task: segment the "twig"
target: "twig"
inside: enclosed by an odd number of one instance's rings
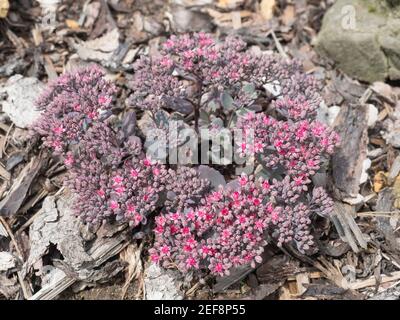
[[[395,261],[388,255],[383,252],[381,252],[382,257],[384,258],[390,262],[395,266],[400,269],[400,264]]]
[[[200,287],[200,283],[198,282],[190,288],[185,294],[185,296],[190,296],[196,292],[199,288]]]
[[[145,274],[141,273],[138,280],[139,280],[139,285],[137,295],[136,293],[135,298],[136,300],[145,300],[145,290],[144,279],[144,275]],[[140,296],[142,296],[142,298],[140,299]]]
[[[196,133],[199,133],[199,123],[200,113],[201,99],[202,95],[203,83],[202,82],[198,82],[197,84],[198,88],[198,98],[197,105],[194,105],[194,111],[195,129]]]
[[[18,254],[21,261],[24,262],[25,260],[21,250],[18,244],[10,227],[3,217],[0,216],[0,221],[3,226],[6,230]],[[17,273],[18,280],[21,286],[23,293],[25,299],[27,299],[31,296],[31,292],[27,288],[25,283],[19,271]]]
[[[367,247],[367,242],[364,237],[361,231],[355,221],[352,215],[354,211],[355,211],[353,207],[339,201],[335,201],[334,206],[334,214],[331,215],[331,219],[334,223],[339,232],[338,228],[342,228],[343,233],[339,234],[343,241],[347,242],[351,247],[354,252],[359,252],[358,246],[364,249],[368,248]]]
[[[360,104],[364,104],[368,101],[372,94],[373,93],[371,89],[369,88],[368,87],[360,98],[359,100]]]
[[[19,234],[23,233],[21,232],[23,231],[30,226],[35,219],[37,215],[37,214],[41,212],[41,209],[39,210],[34,214],[32,214],[34,215],[18,229],[17,233]]]
[[[271,29],[271,34],[273,38],[277,49],[280,54],[281,55],[286,59],[288,59],[289,58],[285,51],[284,50],[277,37],[276,36],[275,32],[272,30]]]
[[[0,216],[0,221],[6,230],[8,234],[9,235],[11,240],[14,245],[17,252],[20,257],[20,258],[24,263],[24,259],[25,260],[21,250],[20,249],[18,244],[10,227],[3,217]]]
[[[377,293],[382,294],[384,292],[385,292],[398,286],[399,284],[400,286],[400,281],[398,281],[396,282],[388,287],[388,288],[383,289]]]
[[[13,123],[12,123],[9,128],[3,141],[2,150],[6,156],[8,155],[6,151],[6,149],[8,145],[8,138],[12,129],[14,125]]]
[[[27,285],[26,287],[25,282],[21,275],[20,271],[18,271],[17,274],[18,280],[21,286],[24,297],[27,301],[32,295],[32,294],[30,290],[28,292]]]
[[[18,210],[17,214],[22,214],[26,212],[31,208],[35,206],[39,201],[49,194],[47,190],[42,189],[36,196],[32,198],[28,201],[26,203],[22,208]]]
[[[355,290],[360,289],[362,289],[366,287],[371,287],[376,285],[377,281],[375,276],[371,276],[371,277],[365,280],[354,282],[349,284],[351,289]],[[391,276],[383,275],[381,275],[381,279],[380,284],[395,281],[400,280],[400,271],[396,272],[393,272]]]
[[[400,212],[398,211],[370,211],[366,212],[359,212],[358,211],[357,216],[361,217],[366,216],[364,217],[371,216],[388,217],[388,218],[392,217],[392,215],[397,213],[398,215]]]
[[[145,300],[146,296],[146,286],[144,284],[144,275],[142,275],[142,284],[143,282],[142,287],[142,291],[143,295],[142,296],[142,300]]]

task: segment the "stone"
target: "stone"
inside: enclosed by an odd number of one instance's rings
[[[0,101],[3,112],[5,112],[16,126],[22,128],[27,128],[37,120],[41,112],[35,108],[35,101],[43,90],[45,86],[42,82],[35,78],[31,77],[24,77],[21,75],[15,75],[8,80],[2,88],[0,88],[1,93],[5,93],[6,100]]]
[[[366,182],[368,182],[367,181],[369,177],[368,171],[370,168],[372,163],[370,159],[368,158],[366,158],[363,162],[362,168],[362,172],[360,178],[360,185]]]
[[[213,26],[210,16],[202,12],[194,10],[190,10],[184,7],[180,6],[174,6],[171,10],[171,25],[172,29],[176,32],[196,32],[201,31],[210,32]]]
[[[378,117],[379,111],[373,104],[369,104],[367,105],[368,109],[368,126],[369,128],[373,128],[378,120]]]
[[[325,102],[322,102],[319,107],[317,111],[317,120],[329,126],[333,126],[335,120],[340,111],[340,107],[338,106],[334,106],[328,107]]]
[[[400,40],[397,34],[400,27],[400,7],[394,4],[394,7],[386,1],[378,0],[338,0],[327,12],[324,17],[322,27],[315,42],[316,51],[334,61],[342,71],[351,76],[365,82],[383,81],[387,79],[394,80],[400,80]]]
[[[178,271],[168,270],[163,269],[159,266],[152,263],[148,267],[145,271],[144,283],[145,287],[146,296],[146,300],[183,300],[183,294],[179,287],[181,286],[180,277]]]

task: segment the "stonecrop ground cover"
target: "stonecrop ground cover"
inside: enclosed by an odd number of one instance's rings
[[[279,245],[293,242],[301,252],[307,252],[313,245],[312,221],[315,215],[328,216],[332,210],[332,201],[323,188],[313,186],[312,177],[326,164],[338,143],[337,134],[315,119],[321,101],[318,84],[312,76],[304,74],[300,63],[247,48],[246,42],[232,35],[219,42],[207,33],[197,33],[170,37],[163,45],[160,58],[142,57],[133,65],[134,73],[129,85],[132,93],[127,102],[130,110],[125,120],[118,122],[112,116],[118,88],[104,79],[104,70],[94,66],[63,75],[51,84],[38,101],[38,106],[43,111],[41,119],[32,127],[34,133],[42,137],[43,144],[63,159],[68,172],[66,184],[76,196],[74,205],[76,214],[90,224],[110,223],[114,221],[127,222],[135,232],[141,224],[154,223],[154,245],[149,251],[151,260],[164,266],[176,265],[181,271],[202,270],[221,275],[228,274],[232,267],[260,262],[267,236]],[[199,166],[198,155],[184,165],[168,158],[168,152],[162,162],[149,151],[151,144],[148,136],[154,131],[167,133],[172,121],[179,121],[183,130],[192,129],[196,146],[201,142],[197,133],[206,130],[210,140],[223,129],[233,132],[239,130],[250,140],[224,140],[225,147],[231,147],[242,158],[251,159],[254,164],[250,172],[236,173],[244,164],[232,163],[221,165]],[[186,142],[168,137],[157,142],[168,150],[182,148]],[[213,144],[208,151],[202,150],[201,159],[214,160]],[[146,119],[146,131],[136,125],[136,119]]]

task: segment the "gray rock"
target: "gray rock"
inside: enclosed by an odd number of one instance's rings
[[[202,31],[211,32],[213,25],[210,16],[206,14],[199,11],[194,10],[190,10],[180,6],[174,6],[171,11],[172,15],[172,29],[177,32],[193,32]]]
[[[366,82],[383,81],[388,78],[392,80],[400,80],[400,40],[397,34],[400,27],[400,6],[393,7],[383,0],[338,0],[327,12],[323,20],[323,25],[315,43],[317,51],[337,63],[339,68],[349,75]]]
[[[336,118],[340,111],[340,107],[338,106],[334,106],[328,107],[324,102],[320,104],[320,106],[317,111],[317,120],[329,126],[333,125]]]
[[[144,282],[146,295],[146,300],[183,300],[183,294],[179,288],[180,284],[179,277],[179,273],[176,271],[166,270],[161,268],[155,264],[150,264],[150,266],[146,269],[145,274]]]
[[[36,78],[28,77],[24,77],[21,75],[15,75],[9,79],[0,91],[5,94],[6,100],[1,102],[3,112],[5,112],[16,126],[22,128],[27,128],[40,117],[40,111],[37,110],[35,106],[35,102],[39,95],[46,86]]]

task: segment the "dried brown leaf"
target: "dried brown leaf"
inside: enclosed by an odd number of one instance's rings
[[[245,2],[243,1],[245,0],[218,0],[217,7],[224,9],[234,9],[238,7]]]
[[[77,52],[79,56],[82,60],[90,60],[102,62],[108,62],[114,55],[119,46],[119,40],[120,34],[117,27],[111,31],[107,33],[103,36],[92,40],[87,41],[77,45]]]
[[[0,18],[5,18],[7,16],[9,9],[9,1],[7,0],[0,0]]]
[[[143,267],[141,259],[141,253],[143,246],[143,242],[138,248],[137,244],[131,244],[126,247],[120,254],[120,259],[128,264],[128,267],[126,271],[125,282],[122,289],[122,300],[126,293],[131,282],[135,279],[139,279],[142,275],[143,271]]]
[[[380,171],[374,176],[373,181],[373,188],[374,192],[378,193],[379,192],[385,187],[387,186],[387,173],[383,172],[384,171]]]
[[[74,30],[79,30],[80,28],[80,27],[79,23],[75,20],[70,19],[66,19],[65,22],[68,28]]]
[[[296,6],[288,4],[290,5],[287,5],[281,17],[282,23],[286,26],[291,25],[295,19],[295,7]]]
[[[262,16],[265,20],[270,20],[273,16],[273,11],[276,4],[276,0],[262,0],[260,4],[260,12]]]

